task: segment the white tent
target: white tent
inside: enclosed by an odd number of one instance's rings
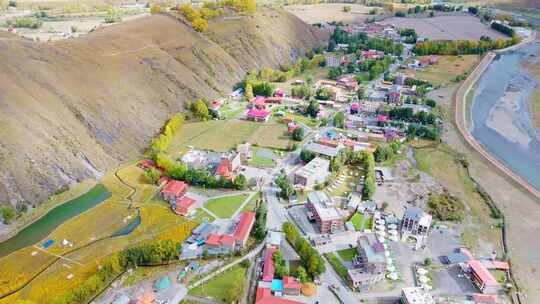
[[[429,279],[428,277],[424,275],[420,275],[418,278],[418,281],[422,283],[426,283],[430,280]]]
[[[389,257],[390,256],[390,252],[387,250],[386,249],[384,253],[386,257]]]
[[[395,266],[394,266],[390,264],[388,265],[387,266],[387,270],[390,272],[394,272],[395,270]]]
[[[389,235],[396,236],[397,235],[397,231],[395,230],[390,230],[388,231]]]
[[[384,231],[385,230],[385,226],[383,225],[377,225],[376,228],[378,230]]]
[[[395,224],[389,224],[388,227],[389,229],[393,230],[397,229],[397,225]]]
[[[377,219],[376,222],[378,225],[384,225],[386,223],[385,220],[381,219]]]
[[[377,234],[378,235],[382,237],[386,236],[386,232],[382,231],[378,231],[376,232]]]
[[[398,237],[394,235],[391,235],[389,238],[390,240],[395,242],[398,241]]]
[[[391,280],[397,280],[398,278],[398,277],[397,273],[393,272],[391,272],[391,273],[387,275],[387,279],[388,278]]]

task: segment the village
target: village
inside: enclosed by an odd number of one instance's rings
[[[414,147],[435,145],[441,141],[444,125],[438,90],[470,73],[477,61],[477,56],[453,58],[443,55],[416,55],[415,43],[429,40],[413,31],[379,21],[359,24],[320,23],[319,27],[331,33],[328,43],[310,51],[294,64],[277,69],[263,68],[250,74],[225,97],[190,102],[185,113],[170,120],[142,159],[128,166],[129,177],[116,174],[125,185],[133,184],[146,203],[135,208],[163,208],[163,221],[181,223],[182,229],[175,232],[178,246],[174,260],[156,267],[151,263],[130,268],[92,302],[117,304],[238,303],[274,304],[319,303],[510,303],[509,292],[512,288],[508,258],[493,245],[482,243],[472,248],[463,239],[472,224],[467,222],[466,207],[440,183],[421,169],[414,155]],[[437,70],[452,66],[454,74],[443,79],[432,77]],[[137,210],[139,220],[149,213],[145,210]]]

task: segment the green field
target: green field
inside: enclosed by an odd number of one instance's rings
[[[357,253],[356,248],[347,248],[349,249],[345,249],[337,251],[338,254],[343,260],[348,261],[350,262]]]
[[[366,216],[360,213],[356,213],[351,219],[350,221],[352,222],[354,226],[357,231],[362,231],[365,229],[371,229],[373,223],[373,219],[372,216]]]
[[[342,263],[336,255],[335,253],[327,253],[323,255],[328,259],[328,260],[334,269],[343,280],[347,282],[348,280],[348,271],[347,269]]]
[[[234,300],[242,295],[245,283],[246,273],[246,269],[239,265],[237,265],[208,281],[202,285],[190,290],[189,294],[202,297],[210,297],[228,303],[233,302]]]
[[[261,196],[260,192],[257,192],[243,208],[242,210],[243,212],[250,211],[255,211],[257,201]]]
[[[247,194],[237,195],[227,196],[209,200],[205,203],[205,207],[212,212],[217,216],[221,218],[230,218],[242,204],[248,196]]]
[[[480,58],[476,55],[464,55],[460,56],[438,56],[439,62],[434,65],[414,71],[416,78],[427,81],[435,85],[446,85],[452,82],[456,77],[464,74],[471,70],[474,65]]]
[[[260,168],[270,168],[275,166],[275,163],[273,159],[258,155],[257,151],[264,150],[263,148],[252,147],[252,158],[249,163],[250,166],[252,166]]]

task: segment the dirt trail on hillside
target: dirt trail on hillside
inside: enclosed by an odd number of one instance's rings
[[[152,16],[102,28],[82,38],[46,44],[31,43],[9,33],[0,33],[0,145],[0,202],[36,204],[44,200],[63,185],[101,174],[121,162],[137,158],[165,121],[173,114],[182,110],[184,101],[202,97],[213,98],[230,92],[233,84],[239,81],[249,69],[265,66],[277,67],[281,64],[296,59],[309,49],[324,41],[325,36],[296,17],[283,11],[263,11],[252,17],[212,21],[208,33],[201,35],[170,16]],[[82,151],[86,158],[79,157]]]

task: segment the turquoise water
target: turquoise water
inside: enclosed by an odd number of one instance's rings
[[[111,197],[111,193],[102,184],[98,184],[86,193],[80,196],[54,208],[39,219],[22,230],[16,235],[0,244],[0,257],[7,255],[15,251],[28,246],[36,244],[44,240],[53,230],[64,222],[78,215],[87,210],[92,208]],[[56,245],[63,240],[55,240]]]

